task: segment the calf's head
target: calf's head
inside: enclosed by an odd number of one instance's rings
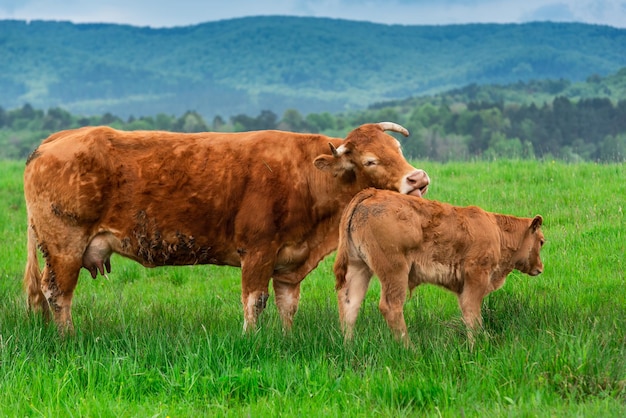
[[[376,124],[368,124],[360,126],[349,133],[343,143],[337,148],[330,143],[332,155],[320,155],[313,162],[318,169],[332,171],[334,175],[348,182],[353,182],[363,188],[372,187],[397,191],[404,194],[423,196],[427,191],[430,179],[424,170],[416,169],[407,162],[402,153],[399,141],[384,132],[391,131],[402,133],[406,137],[409,133],[405,128],[392,122],[383,122]]]
[[[543,220],[541,216],[537,214],[530,222],[529,228],[525,231],[522,244],[517,254],[515,265],[516,269],[531,276],[542,274],[544,266],[540,257],[540,251],[545,241],[544,235],[541,229],[541,227]]]

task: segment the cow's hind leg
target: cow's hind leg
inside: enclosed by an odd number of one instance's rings
[[[278,281],[275,278],[272,283],[273,285],[275,296],[275,300],[282,322],[284,331],[289,331],[292,326],[294,316],[297,311],[300,297],[300,283],[295,284],[291,283]]]
[[[45,321],[48,322],[50,318],[50,311],[48,303],[44,294],[41,289],[41,282],[31,283],[26,284],[27,300],[27,305],[28,309],[34,312],[41,312],[42,315]]]
[[[72,298],[82,264],[82,260],[73,256],[53,255],[47,255],[41,285],[41,289],[46,298],[56,324],[61,334],[73,333],[74,329],[71,312]]]
[[[372,276],[372,272],[366,264],[361,261],[350,260],[347,269],[345,281],[341,287],[337,289],[338,303],[341,329],[344,335],[345,340],[348,341],[352,339],[357,316],[366,293]]]

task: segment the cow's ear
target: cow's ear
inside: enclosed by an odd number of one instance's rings
[[[314,163],[315,167],[323,171],[327,171],[332,169],[338,160],[333,156],[324,154],[319,156],[315,158]]]
[[[542,224],[543,223],[543,219],[541,215],[536,215],[533,219],[531,223],[530,229],[534,232],[536,232]]]

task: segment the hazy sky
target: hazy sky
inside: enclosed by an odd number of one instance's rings
[[[325,17],[393,24],[443,24],[466,23],[518,23],[530,21],[572,21],[626,28],[626,0],[386,0],[228,0],[224,1],[204,0],[99,0],[0,0],[0,19],[41,20],[68,20],[76,23],[93,22],[118,23],[140,26],[163,27],[181,26],[239,17],[261,15],[283,15]]]

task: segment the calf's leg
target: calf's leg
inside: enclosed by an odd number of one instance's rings
[[[346,279],[341,288],[337,289],[338,303],[341,328],[346,341],[352,340],[354,327],[360,307],[367,291],[372,274],[366,263],[350,261],[346,274]]]
[[[487,285],[489,279],[488,275],[473,276],[471,280],[466,280],[463,290],[458,296],[459,305],[462,312],[463,320],[467,327],[470,344],[474,343],[474,334],[478,329],[482,327],[482,323],[481,307],[483,298],[488,294]]]
[[[381,282],[381,294],[379,304],[379,309],[383,315],[396,340],[403,342],[405,346],[410,346],[410,339],[408,335],[403,311],[408,285],[408,269],[402,267],[396,271],[380,273],[379,278]]]

